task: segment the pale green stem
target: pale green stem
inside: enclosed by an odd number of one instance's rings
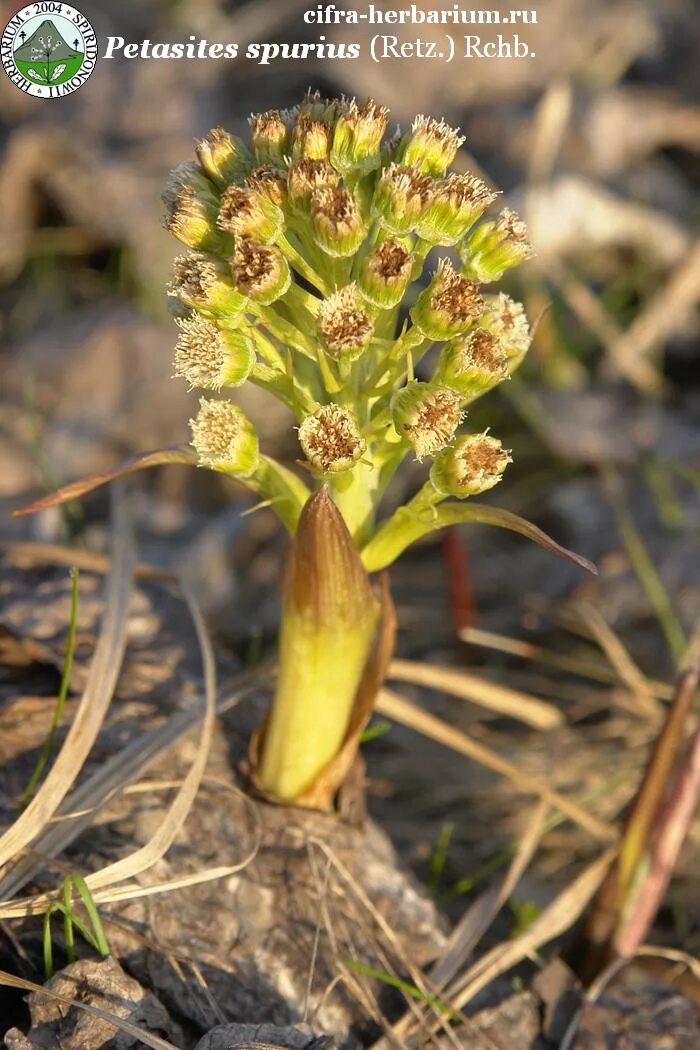
[[[331,479],[330,486],[332,497],[341,512],[350,532],[358,547],[362,547],[374,528],[376,505],[376,489],[379,482],[379,470],[367,452],[366,457],[359,461],[352,470]]]
[[[278,240],[277,245],[285,256],[290,264],[297,273],[308,281],[311,285],[315,287],[325,296],[331,292],[328,283],[304,257],[298,249],[291,243],[287,237],[283,236]]]
[[[308,357],[314,357],[315,355],[313,343],[307,338],[292,324],[283,318],[275,311],[274,306],[263,306],[259,304],[251,304],[250,309],[256,316],[279,341],[295,348]]]
[[[426,532],[426,521],[434,513],[435,507],[445,498],[438,494],[430,482],[426,482],[409,503],[398,508],[394,514],[382,524],[361,551],[362,562],[369,571],[374,571],[378,565],[390,565],[409,545],[422,537]]]

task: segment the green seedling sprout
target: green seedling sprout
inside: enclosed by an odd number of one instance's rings
[[[69,875],[64,880],[62,890],[62,900],[53,901],[45,913],[43,928],[43,955],[46,981],[53,976],[53,949],[51,937],[51,919],[53,914],[58,913],[63,917],[64,940],[68,962],[75,962],[74,927],[78,930],[85,941],[104,958],[111,954],[98,911],[86,882],[80,875]],[[90,923],[90,928],[76,915],[73,906],[73,888],[81,899]]]
[[[62,715],[70,684],[70,679],[75,648],[77,623],[79,571],[76,567],[70,569],[71,585],[71,605],[66,650],[58,695],[48,735],[45,741],[33,771],[20,800],[20,809],[24,808],[30,801],[52,753],[56,734]]]

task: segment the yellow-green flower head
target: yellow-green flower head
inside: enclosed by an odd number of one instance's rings
[[[430,481],[437,492],[442,496],[454,496],[461,499],[478,495],[494,487],[500,480],[507,466],[512,460],[509,452],[503,448],[499,440],[485,433],[459,436],[455,443],[440,453],[435,460],[430,471]]]
[[[437,341],[448,340],[465,332],[481,314],[483,309],[483,301],[477,285],[458,274],[448,259],[442,259],[428,286],[420,294],[410,312],[412,321],[425,337]]]
[[[296,212],[305,213],[310,211],[313,194],[319,189],[329,188],[334,189],[340,185],[340,176],[326,159],[309,160],[303,159],[289,164],[287,175],[287,192],[290,205]]]
[[[420,115],[414,120],[411,131],[402,140],[397,150],[397,161],[405,165],[412,165],[425,173],[436,176],[443,176],[448,168],[453,162],[460,147],[466,139],[443,121],[439,121]]]
[[[363,301],[355,284],[350,284],[338,290],[323,301],[319,309],[317,326],[319,339],[327,352],[333,359],[340,361],[352,361],[359,357],[369,346],[374,332],[374,323],[365,311]]]
[[[250,334],[246,329],[222,329],[209,320],[195,313],[190,318],[176,320],[180,333],[176,346],[175,365],[175,374],[186,379],[190,386],[218,390],[225,386],[235,387],[244,383],[250,374],[255,363],[255,350]]]
[[[294,160],[303,159],[326,159],[329,155],[331,142],[332,130],[329,124],[319,119],[313,119],[308,112],[300,112],[291,131],[291,155]]]
[[[440,377],[442,382],[449,387],[456,390],[466,398],[481,394],[490,389],[509,376],[508,358],[497,337],[485,328],[478,327],[465,337],[455,340],[447,345],[443,352],[440,365]]]
[[[366,450],[366,443],[360,432],[354,417],[348,409],[336,403],[332,403],[321,407],[302,421],[298,432],[300,444],[305,455],[314,470],[323,475],[338,473],[350,469]]]
[[[433,181],[429,176],[423,174],[416,168],[392,163],[383,171],[375,189],[372,205],[372,216],[381,220],[382,224],[395,234],[404,235],[414,229],[429,202]]]
[[[238,236],[249,237],[266,244],[274,242],[283,233],[285,222],[283,210],[264,193],[244,186],[230,186],[222,193],[217,223],[221,229]]]
[[[221,237],[216,228],[216,218],[218,203],[214,187],[193,162],[184,162],[171,172],[162,195],[166,210],[164,221],[165,228],[187,247],[216,252],[221,248]]]
[[[286,259],[275,246],[261,244],[249,238],[239,237],[236,241],[234,254],[230,265],[235,288],[241,295],[263,305],[270,305],[287,292],[291,282],[291,273]]]
[[[306,115],[315,121],[321,121],[331,127],[341,114],[347,112],[350,102],[343,97],[334,99],[323,98],[318,90],[314,91],[308,90],[298,107],[293,111],[295,115]]]
[[[218,127],[211,130],[206,137],[196,143],[195,151],[202,169],[221,189],[245,175],[253,165],[252,156],[241,139],[228,133],[223,129]]]
[[[289,130],[283,114],[278,110],[273,110],[251,117],[249,122],[251,127],[251,143],[256,160],[260,165],[271,164],[282,166],[289,149]]]
[[[235,289],[224,264],[207,254],[193,251],[175,258],[173,265],[173,277],[168,289],[168,294],[176,297],[187,306],[217,316],[225,317],[228,322],[241,316],[245,308],[245,300]]]
[[[272,164],[265,164],[253,170],[245,179],[243,184],[245,188],[249,189],[266,197],[279,208],[284,208],[287,201],[287,184],[286,173],[278,167]]]
[[[400,303],[411,279],[415,257],[406,244],[400,240],[394,238],[383,241],[367,255],[363,259],[359,271],[357,283],[364,297],[372,304],[381,309],[391,309]]]
[[[479,177],[471,173],[463,174],[454,173],[435,184],[430,195],[429,202],[420,217],[415,231],[425,240],[434,245],[454,246],[462,239],[473,224],[495,200],[497,196]]]
[[[507,270],[518,266],[533,255],[533,249],[528,239],[527,227],[513,210],[505,208],[495,220],[480,224],[459,247],[463,274],[481,282],[486,283],[500,279]]]
[[[497,338],[509,361],[509,370],[513,371],[514,363],[518,365],[529,349],[532,338],[530,328],[523,305],[505,294],[485,296],[484,311],[479,321],[479,326],[484,328]]]
[[[334,167],[345,176],[352,175],[363,176],[375,170],[380,165],[380,153],[382,140],[388,124],[388,109],[378,106],[370,99],[362,106],[358,106],[355,100],[351,101],[346,112],[339,116],[335,125],[330,158]]]
[[[316,190],[312,197],[311,206],[311,221],[315,242],[331,257],[347,257],[355,254],[366,236],[366,227],[361,212],[359,202],[353,193],[344,187],[334,188],[324,188]]]
[[[407,440],[414,450],[418,460],[435,455],[451,442],[463,417],[460,394],[446,387],[433,387],[427,383],[414,381],[396,392],[392,400],[392,412],[395,428]]]
[[[245,479],[252,476],[259,464],[259,444],[253,425],[241,408],[229,401],[201,398],[198,415],[190,423],[192,435],[192,444],[197,454],[199,465]]]

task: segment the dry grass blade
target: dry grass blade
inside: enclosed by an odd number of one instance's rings
[[[623,643],[606,622],[598,610],[584,602],[576,602],[569,605],[569,610],[590,633],[605,654],[621,680],[628,688],[637,702],[639,712],[649,717],[658,718],[662,713],[662,709],[656,700],[649,682],[631,657]]]
[[[113,559],[105,590],[105,612],[100,634],[89,670],[85,689],[64,742],[47,776],[31,802],[0,839],[0,868],[13,859],[43,831],[60,806],[86,759],[101,727],[111,700],[121,665],[126,643],[126,627],[132,568],[134,556],[128,510],[123,493],[118,489],[113,492],[112,540],[113,544]],[[6,882],[4,878],[0,882],[0,897],[5,895]]]
[[[601,472],[605,490],[616,518],[619,531],[630,561],[652,607],[668,645],[670,651],[679,664],[685,654],[688,643],[682,626],[676,615],[671,598],[658,572],[623,498],[620,489],[620,479],[616,471],[611,467],[605,467]]]
[[[214,731],[216,712],[216,672],[214,652],[203,617],[192,596],[187,590],[183,588],[183,593],[194,622],[203,662],[205,693],[205,708],[201,735],[195,758],[175,798],[155,834],[147,844],[128,856],[87,877],[86,881],[91,890],[114,884],[134,876],[152,866],[165,854],[182,826],[193,803],[203,777]]]
[[[549,807],[546,802],[539,802],[531,823],[504,878],[491,887],[469,907],[453,931],[444,951],[429,973],[430,982],[440,993],[463,965],[512,893],[530,863],[542,836]],[[394,1025],[393,1031],[402,1046],[407,1044],[408,1037],[416,1035],[413,1017],[406,1015]],[[422,1017],[420,1022],[425,1023],[426,1018]]]
[[[202,710],[198,709],[180,712],[165,724],[137,739],[106,762],[67,799],[64,806],[65,815],[53,822],[37,842],[31,854],[20,859],[3,886],[6,897],[14,894],[31,880],[49,857],[57,857],[91,822],[96,814],[113,796],[133,782],[162,753],[197,727],[202,719]],[[0,902],[0,917],[19,917],[43,912],[54,895],[46,895]],[[217,705],[217,713],[222,713],[238,702],[245,688],[245,682],[241,681],[241,691],[226,695]]]
[[[514,718],[538,729],[548,730],[562,725],[564,720],[561,712],[552,705],[522,692],[506,687],[470,673],[414,661],[392,660],[387,677],[439,690],[486,708],[499,714]]]
[[[614,670],[598,660],[548,650],[534,643],[473,627],[467,627],[460,630],[459,638],[466,643],[490,649],[549,666],[598,682],[614,684],[619,679]],[[661,700],[670,700],[673,695],[673,688],[665,682],[645,679],[655,698]]]
[[[425,974],[417,967],[406,952],[400,940],[386,919],[377,908],[350,871],[329,846],[323,840],[313,837],[309,841],[318,849],[334,869],[364,909],[371,915],[374,922],[383,935],[418,991],[427,1003],[434,1004],[437,1000],[435,990],[428,981]],[[449,1026],[443,1012],[433,1006],[437,1026],[443,1028],[447,1033]],[[404,992],[404,998],[409,1008],[418,1016],[419,1012],[418,1006]],[[387,1037],[393,1041],[393,1032],[387,1032]]]
[[[106,574],[109,570],[111,563],[109,555],[79,547],[30,541],[0,541],[0,550],[6,553],[8,557],[14,561],[45,565],[49,564],[76,568],[100,574]],[[177,583],[178,578],[175,574],[145,563],[137,563],[133,567],[133,577],[167,583]]]
[[[528,173],[528,180],[530,184],[541,182],[552,175],[571,116],[573,104],[573,94],[571,84],[568,80],[556,80],[549,84],[537,107],[533,123],[532,144],[529,156]]]
[[[147,1032],[134,1025],[100,1009],[50,990],[34,983],[12,975],[0,969],[0,985],[36,993],[40,993],[48,998],[79,1009],[93,1016],[111,1024],[119,1031],[123,1032],[143,1045],[150,1047],[154,1050],[181,1050],[173,1044],[153,1034]]]
[[[616,829],[610,824],[596,817],[577,804],[555,790],[537,777],[523,771],[487,747],[473,740],[465,734],[415,705],[402,696],[385,688],[378,697],[377,711],[470,758],[506,777],[524,792],[538,796],[563,812],[570,819],[598,839],[607,842],[615,841],[618,837]]]
[[[184,822],[201,783],[212,737],[216,713],[216,679],[214,654],[201,613],[189,594],[185,593],[195,626],[202,654],[205,685],[205,704],[201,737],[195,758],[158,830],[148,843],[128,856],[85,878],[91,891],[100,890],[131,878],[155,864],[166,852]],[[250,861],[249,857],[233,869],[215,868],[153,887],[124,886],[116,893],[95,893],[95,901],[126,899],[180,888],[232,874]],[[89,822],[96,809],[92,808],[75,821],[70,821],[66,827],[57,824],[49,830],[43,845],[50,855],[55,855]],[[51,904],[55,894],[43,894],[30,898],[4,902],[0,907],[0,911],[5,917],[41,913]],[[118,784],[109,779],[111,792],[123,786],[129,776],[122,755],[116,755]],[[30,857],[23,867],[21,885],[31,876],[34,866]],[[89,794],[90,784],[83,785],[83,794]],[[182,728],[182,734],[192,727],[191,721]],[[139,747],[138,755],[143,762],[143,750]],[[103,789],[100,793],[103,799],[109,796]],[[68,804],[77,800],[73,796]],[[16,880],[12,891],[17,889]]]
[[[461,1008],[493,980],[536,952],[540,947],[563,933],[575,923],[601,884],[616,853],[612,848],[604,854],[585,870],[540,914],[526,931],[514,940],[496,947],[484,956],[448,990],[450,1002]]]
[[[549,255],[543,275],[555,284],[569,307],[576,316],[602,343],[609,355],[611,362],[618,372],[641,392],[649,394],[659,394],[664,386],[659,372],[649,361],[637,353],[628,354],[624,342],[625,336],[597,296],[559,260]]]
[[[656,295],[649,304],[624,333],[619,335],[611,348],[611,354],[620,367],[629,367],[640,360],[646,364],[649,356],[655,347],[679,329],[700,299],[700,239],[691,248],[685,259],[678,267],[667,283]]]
[[[532,860],[546,828],[545,824],[549,807],[547,801],[540,801],[505,876],[471,905],[453,931],[445,951],[430,973],[431,982],[440,990],[451,980],[473,951],[515,889]]]

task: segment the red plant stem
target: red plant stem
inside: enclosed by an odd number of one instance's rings
[[[474,625],[476,618],[476,604],[470,571],[466,545],[458,530],[452,527],[444,530],[442,541],[443,557],[447,571],[449,599],[452,619],[457,636],[463,630]]]

